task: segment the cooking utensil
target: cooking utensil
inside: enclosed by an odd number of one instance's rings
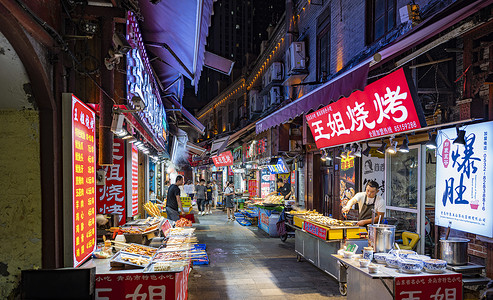
[[[440,239],[441,250],[440,255],[441,253],[441,259],[446,261],[449,265],[464,265],[468,263],[468,254],[467,252],[469,239],[459,238],[452,238],[448,239]]]
[[[448,239],[450,233],[451,225],[452,222],[450,220],[449,222],[446,233],[445,238],[445,240],[449,240]]]
[[[393,249],[395,241],[395,229],[396,229],[395,225],[379,224],[373,225],[368,225],[369,239],[369,244],[373,247],[375,252],[387,252],[392,249]]]

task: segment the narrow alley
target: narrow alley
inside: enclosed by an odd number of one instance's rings
[[[250,299],[346,299],[339,294],[337,282],[328,275],[322,272],[306,261],[298,262],[294,250],[294,238],[290,238],[284,243],[278,238],[272,238],[255,226],[244,227],[235,222],[228,222],[225,213],[219,210],[215,210],[212,215],[200,216],[200,224],[194,225],[197,229],[196,234],[200,242],[206,244],[210,261],[210,265],[194,266],[189,278],[189,299]]]

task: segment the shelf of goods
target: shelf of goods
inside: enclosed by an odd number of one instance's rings
[[[96,299],[157,299],[186,299],[188,294],[188,277],[192,263],[209,263],[204,244],[197,244],[197,239],[194,234],[195,228],[185,227],[167,228],[165,238],[162,245],[157,248],[131,243],[113,242],[124,247],[110,258],[104,259],[92,259],[82,266],[87,268],[96,267]]]
[[[118,228],[113,228],[110,230],[116,231],[123,234],[126,242],[140,244],[148,245],[152,239],[158,235],[159,225],[164,219],[163,217],[148,217],[150,218],[136,220],[129,222],[122,226]]]
[[[326,273],[338,280],[340,279],[340,270],[338,262],[331,254],[337,254],[337,251],[342,248],[345,243],[358,245],[358,251],[360,254],[362,249],[368,245],[368,240],[362,237],[366,236],[366,228],[357,226],[356,227],[355,222],[346,221],[342,221],[320,215],[314,211],[308,212],[295,212],[290,212],[293,216],[293,227],[296,231],[295,236],[295,251],[298,256],[298,260],[304,258]]]
[[[341,278],[339,279],[341,295],[347,295],[347,299],[368,299],[368,294],[373,298],[381,300],[400,299],[462,299],[462,274],[445,269],[440,273],[429,273],[432,271],[424,271],[416,269],[412,272],[408,272],[401,268],[401,270],[383,265],[375,264],[371,264],[366,267],[361,267],[358,255],[351,258],[345,258],[339,255],[332,255],[333,258],[340,262],[340,268]]]

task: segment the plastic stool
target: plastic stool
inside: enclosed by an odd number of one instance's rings
[[[402,238],[403,244],[399,244],[400,249],[407,250],[413,250],[415,247],[420,238],[419,234],[412,232],[404,231],[406,232],[402,232]]]

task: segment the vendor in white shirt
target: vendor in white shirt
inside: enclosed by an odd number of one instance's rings
[[[346,214],[355,203],[358,203],[359,211],[359,217],[357,225],[360,226],[364,226],[372,223],[372,209],[375,209],[375,218],[374,223],[377,223],[379,219],[382,221],[385,213],[386,207],[384,199],[379,195],[377,195],[379,187],[378,183],[375,181],[369,181],[366,186],[366,191],[358,193],[351,199],[348,202],[342,209],[343,214]]]

